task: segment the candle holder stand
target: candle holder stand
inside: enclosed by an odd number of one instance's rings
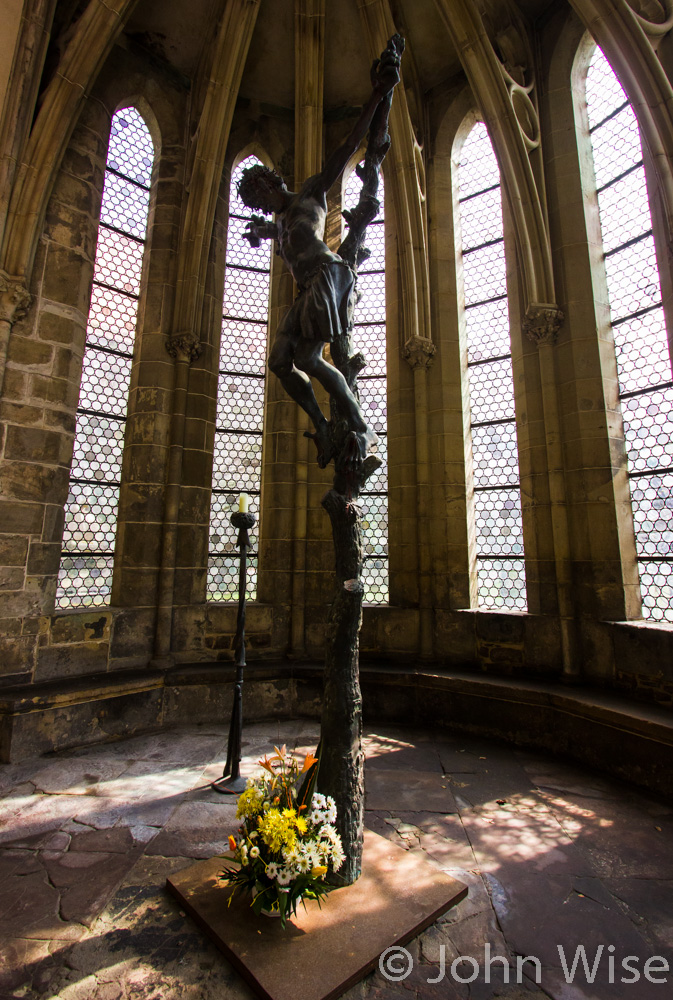
[[[210,784],[213,789],[224,794],[238,794],[246,787],[246,779],[240,775],[240,767],[242,740],[242,698],[243,672],[246,665],[245,636],[247,567],[247,555],[251,546],[248,532],[256,524],[256,517],[251,513],[238,511],[231,514],[231,524],[239,531],[236,544],[239,551],[239,590],[237,624],[234,645],[236,673],[226,761],[222,777]]]

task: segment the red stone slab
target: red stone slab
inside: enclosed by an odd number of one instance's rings
[[[282,930],[279,919],[255,916],[245,898],[236,898],[227,906],[231,890],[217,881],[223,866],[222,857],[199,862],[169,877],[166,885],[252,988],[265,1000],[331,1000],[341,995],[377,965],[380,954],[391,945],[406,943],[467,895],[467,887],[424,860],[370,831],[365,831],[362,877],[354,885],[332,891],[321,910],[315,900],[299,906],[296,917]]]

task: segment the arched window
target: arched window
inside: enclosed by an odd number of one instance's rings
[[[358,289],[360,297],[354,313],[354,348],[362,350],[368,365],[358,377],[360,403],[366,420],[379,436],[378,452],[384,463],[380,470],[366,482],[359,499],[363,510],[364,588],[364,601],[371,604],[386,604],[389,598],[388,553],[387,405],[386,350],[384,197],[383,178],[381,175],[378,193],[381,209],[378,217],[368,228],[365,243],[371,254],[358,270]],[[362,184],[353,170],[346,183],[343,196],[343,208],[353,209],[358,201]]]
[[[250,511],[259,518],[265,378],[266,368],[270,270],[272,241],[263,241],[258,249],[252,248],[242,235],[252,214],[238,196],[237,189],[243,170],[261,161],[251,154],[232,172],[224,292],[223,321],[220,354],[210,522],[210,547],[208,565],[207,596],[210,601],[232,601],[238,598],[238,555],[235,543],[237,535],[229,520],[241,491],[251,496]],[[253,550],[250,556],[246,591],[249,599],[256,597],[257,539],[258,523],[250,534]]]
[[[458,171],[458,191],[465,323],[468,357],[468,368],[479,606],[491,609],[526,609],[525,573],[511,354],[507,300],[506,271],[499,168],[486,127],[478,121],[472,128],[462,147]]]
[[[637,121],[624,92],[600,48],[595,48],[590,62],[586,84],[586,99],[612,326],[613,331],[630,482],[644,617],[673,623],[673,471],[673,381],[642,149]]]
[[[116,113],[112,120],[94,270],[94,277],[88,321],[68,498],[65,509],[65,526],[56,602],[57,609],[107,605],[110,599],[124,435],[144,248],[149,206],[149,196],[154,150],[149,131],[137,109],[127,108]]]

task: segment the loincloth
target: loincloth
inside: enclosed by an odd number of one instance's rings
[[[355,274],[348,264],[340,260],[323,261],[300,287],[299,293],[282,326],[285,333],[311,340],[330,342],[336,337],[346,332],[351,327],[355,300]]]

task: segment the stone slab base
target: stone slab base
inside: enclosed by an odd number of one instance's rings
[[[467,887],[418,857],[370,831],[365,831],[363,873],[355,885],[333,891],[321,908],[313,900],[298,908],[297,915],[283,930],[278,919],[255,916],[245,898],[237,897],[227,906],[231,890],[218,883],[218,873],[223,869],[222,857],[199,862],[169,877],[166,885],[252,988],[265,1000],[331,1000],[341,995],[377,965],[380,955],[391,945],[406,943],[467,895]]]

